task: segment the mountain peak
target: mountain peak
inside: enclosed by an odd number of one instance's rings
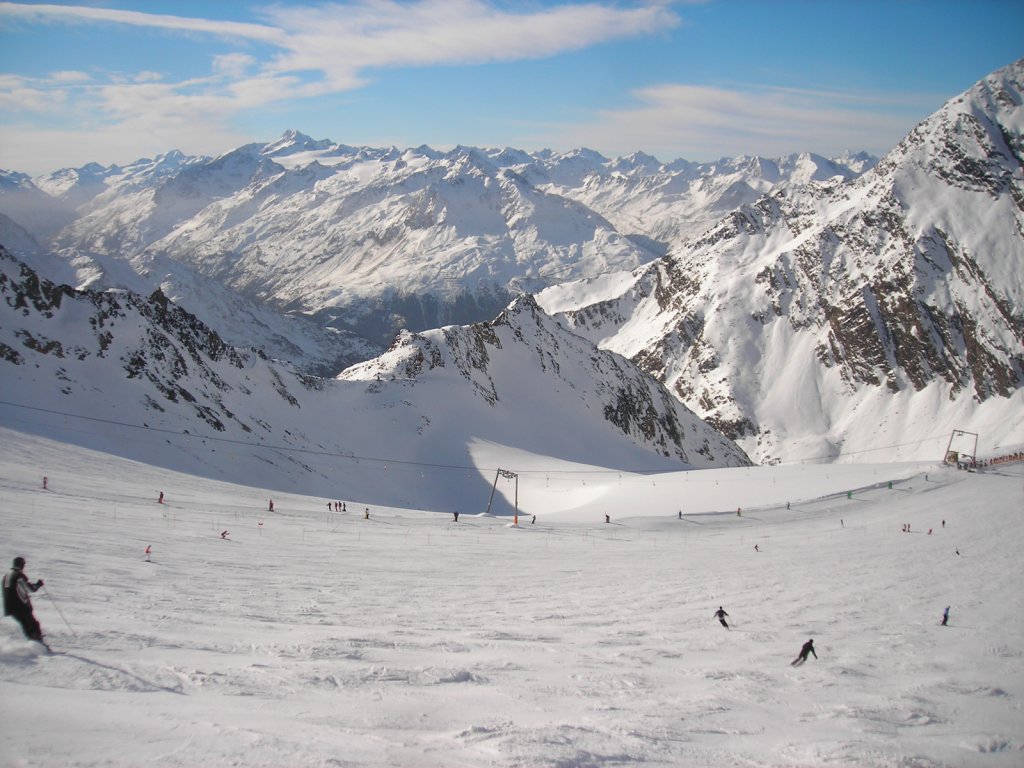
[[[540,302],[579,332],[627,355],[671,387],[682,400],[764,462],[861,454],[878,446],[927,445],[943,430],[983,427],[994,440],[1010,434],[1003,415],[1024,393],[1024,275],[1017,255],[1024,252],[1024,62],[1017,62],[977,83],[923,121],[872,169],[853,181],[779,188],[740,204],[699,237],[683,241],[666,259],[646,267],[638,280],[599,302],[573,301],[572,287],[563,285]],[[779,169],[796,168],[809,180],[833,173],[832,162],[809,154],[782,160]],[[756,156],[728,162],[753,176],[772,172],[771,164]],[[588,287],[580,284],[577,295],[587,297]]]
[[[334,147],[335,143],[328,139],[317,140],[297,130],[288,129],[277,140],[263,146],[260,153],[269,157],[285,156],[300,152],[324,150]]]

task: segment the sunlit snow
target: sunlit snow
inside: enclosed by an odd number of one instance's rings
[[[325,499],[215,482],[159,469],[3,428],[0,432],[0,482],[7,557],[25,555],[28,576],[46,580],[33,604],[56,654],[24,640],[11,618],[0,621],[0,764],[22,766],[837,766],[1017,766],[1024,755],[1024,603],[1020,512],[1024,505],[1024,466],[1012,464],[975,473],[929,465],[782,466],[624,477],[592,467],[547,466],[543,458],[480,446],[479,457],[520,469],[538,517],[485,516],[486,496],[460,516],[377,507],[349,502],[341,514]],[[807,638],[814,638],[818,657],[795,669],[790,664]],[[727,631],[712,616],[721,605],[729,613]],[[509,497],[515,481],[498,477],[498,491]],[[951,605],[950,627],[939,626],[944,606]]]

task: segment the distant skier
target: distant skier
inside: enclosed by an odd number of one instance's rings
[[[727,629],[730,629],[728,624],[725,619],[728,615],[720,605],[720,608],[716,611],[714,615],[719,621],[721,625]]]
[[[367,506],[364,510],[364,519],[370,519],[370,511],[368,507]]]
[[[42,481],[42,489],[44,490],[48,490],[48,478],[47,476],[43,476]]]
[[[458,510],[453,512],[454,522],[458,523],[459,518],[459,514]]]
[[[533,514],[531,520],[531,524],[535,524],[537,519],[535,514]]]
[[[158,503],[163,504],[164,502],[164,492],[160,490],[158,498]]]
[[[229,536],[229,531],[225,529],[225,530],[222,531],[220,535],[222,539],[227,539]]]
[[[274,503],[272,499],[269,500],[268,508],[268,512],[273,512],[274,510]]]
[[[944,610],[942,619],[941,624],[943,626],[948,626],[949,615],[950,611],[950,606],[946,606]]]
[[[806,661],[809,654],[813,654],[816,659],[818,658],[813,645],[813,639],[809,639],[802,647],[798,657],[790,664],[793,666],[797,666],[801,665]]]
[[[755,552],[759,552],[759,545],[757,544],[754,545],[754,550]]]
[[[25,559],[19,556],[14,558],[11,570],[4,575],[2,582],[4,610],[4,615],[12,616],[21,626],[25,635],[29,639],[40,643],[49,650],[49,646],[45,643],[40,625],[34,615],[29,593],[38,591],[45,583],[40,579],[33,583],[29,582],[23,571],[25,564]]]
[[[609,514],[605,514],[605,522],[606,524],[610,523],[610,516]]]
[[[681,520],[682,520],[682,513],[680,509],[678,512],[678,519]]]
[[[151,545],[147,545],[144,552],[146,559],[147,562],[151,562]]]

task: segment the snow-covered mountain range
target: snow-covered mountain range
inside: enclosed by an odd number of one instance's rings
[[[897,455],[903,447],[913,455],[916,440],[958,428],[983,432],[995,440],[1021,432],[1024,349],[1024,59],[984,79],[924,121],[872,169],[856,179],[776,189],[732,211],[706,232],[677,244],[667,257],[623,277],[562,285],[540,294],[541,305],[602,346],[621,352],[672,387],[680,399],[736,439],[758,461],[856,454],[882,448]]]
[[[1022,166],[1022,61],[981,81],[922,123],[881,161],[860,154],[828,159],[806,154],[777,159],[743,157],[711,163],[661,162],[642,154],[610,160],[586,149],[564,154],[460,147],[450,150],[351,147],[290,132],[273,143],[246,145],[215,159],[172,152],[123,167],[84,166],[33,179],[15,172],[0,172],[0,240],[46,278],[80,288],[166,297],[215,331],[228,347],[256,347],[305,373],[334,374],[352,365],[402,379],[411,358],[433,361],[476,347],[472,338],[520,294],[513,315],[534,318],[527,339],[555,337],[572,360],[593,354],[563,333],[568,330],[633,361],[759,461],[849,458],[920,457],[954,429],[983,432],[996,443],[1018,430],[1024,379],[1024,188]],[[687,462],[694,446],[674,447],[671,423],[662,422],[670,437],[643,432],[643,442]],[[523,379],[545,380],[556,358],[540,353],[524,358]],[[488,392],[488,381],[470,372],[476,398]],[[543,387],[522,402],[536,403],[551,395]],[[396,349],[374,361],[401,328]],[[558,320],[543,321],[538,306]]]
[[[246,145],[217,158],[187,157],[176,151],[124,167],[85,166],[31,179],[19,173],[0,173],[0,212],[13,222],[0,227],[0,240],[17,253],[31,252],[25,233],[35,238],[38,251],[55,251],[76,270],[68,281],[77,287],[124,287],[146,294],[159,287],[238,344],[259,346],[311,370],[337,370],[368,353],[350,334],[314,336],[307,326],[293,332],[272,321],[247,322],[259,305],[298,322],[311,317],[317,325],[354,333],[381,350],[401,327],[414,330],[492,319],[518,292],[538,290],[553,282],[633,268],[660,258],[681,234],[701,231],[727,211],[772,189],[835,176],[853,178],[874,161],[864,155],[831,160],[807,154],[776,160],[745,157],[713,163],[661,163],[646,155],[610,160],[586,149],[565,154],[461,147],[451,150],[348,147],[289,131],[274,143]],[[247,306],[239,321],[229,312],[213,313],[216,291],[222,304]],[[206,285],[204,299],[193,298],[199,277]]]
[[[33,431],[181,471],[243,483],[414,508],[451,510],[453,475],[464,495],[466,484],[479,483],[481,504],[493,479],[480,468],[518,454],[544,455],[552,462],[571,462],[582,456],[615,471],[664,471],[686,467],[744,466],[750,463],[741,450],[691,413],[659,383],[616,354],[600,350],[541,312],[531,296],[520,297],[492,323],[400,335],[386,355],[348,369],[337,379],[310,378],[256,350],[230,347],[216,332],[156,291],[147,298],[128,291],[82,291],[49,282],[0,248],[0,367],[3,376],[3,417]],[[411,474],[422,479],[415,483],[393,481]]]

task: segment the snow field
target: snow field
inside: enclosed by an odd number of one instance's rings
[[[380,508],[350,501],[347,514],[328,513],[325,500],[190,477],[5,430],[0,465],[6,555],[24,554],[30,579],[45,578],[47,592],[34,595],[35,612],[58,653],[50,657],[24,639],[12,619],[0,621],[0,764],[22,766],[597,766],[1016,766],[1024,753],[1024,638],[1020,514],[1024,497],[1024,467],[975,474],[938,468],[847,495],[801,497],[837,467],[764,468],[776,493],[793,501],[745,507],[742,514],[644,514],[665,505],[653,484],[633,483],[634,511],[584,517],[596,480],[575,509],[558,488],[558,514],[512,519],[463,513],[456,525],[447,514]],[[716,471],[732,478],[729,497],[758,480],[761,468]],[[795,669],[788,664],[811,636],[820,658]],[[730,615],[728,632],[711,616],[721,604]],[[951,605],[951,627],[938,626],[944,606]]]

